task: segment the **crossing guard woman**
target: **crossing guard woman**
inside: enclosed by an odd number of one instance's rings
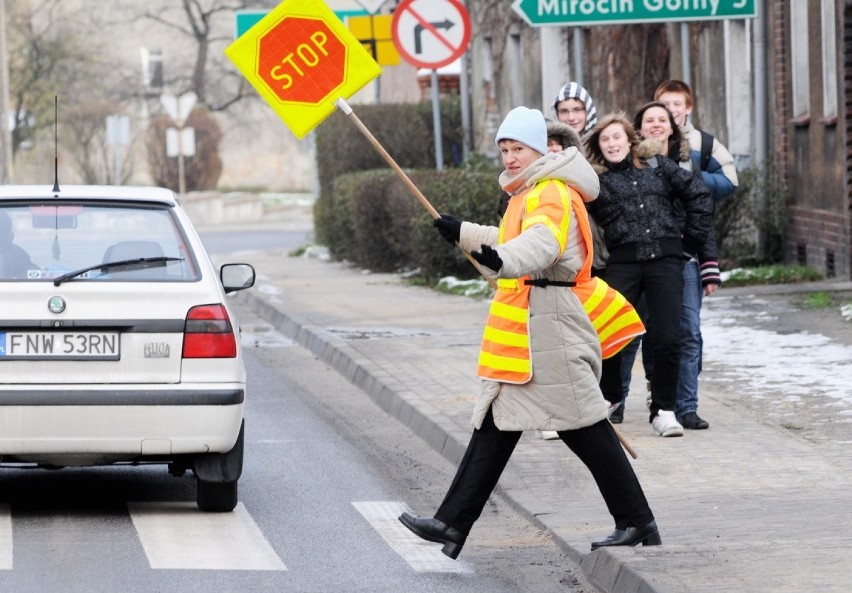
[[[498,285],[486,325],[477,373],[483,380],[472,418],[474,431],[455,478],[434,517],[418,517],[404,512],[399,520],[420,538],[444,544],[442,552],[455,560],[484,507],[524,430],[553,430],[591,471],[615,523],[615,530],[605,539],[592,543],[592,547],[661,543],[659,532],[639,482],[607,418],[607,406],[599,387],[602,351],[598,336],[626,330],[616,319],[596,317],[596,323],[611,323],[610,331],[595,326],[584,304],[590,308],[602,297],[574,290],[602,285],[590,280],[591,238],[583,201],[594,200],[600,188],[595,172],[575,146],[558,153],[547,153],[546,121],[540,111],[517,106],[503,120],[496,137],[505,170],[500,176],[501,187],[512,196],[499,228],[465,222],[444,213],[434,224],[447,241],[459,244],[481,264],[496,273]]]

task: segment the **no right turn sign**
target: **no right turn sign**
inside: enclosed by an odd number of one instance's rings
[[[401,56],[410,63],[421,68],[438,69],[458,59],[466,50],[470,40],[470,23],[467,11],[458,0],[404,0],[395,11],[392,25],[394,42]]]

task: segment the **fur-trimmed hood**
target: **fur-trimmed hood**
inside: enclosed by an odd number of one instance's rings
[[[505,170],[499,175],[499,182],[502,189],[511,195],[517,194],[541,181],[553,179],[562,181],[579,192],[584,202],[590,202],[597,198],[600,188],[598,176],[581,151],[577,147],[573,146],[558,153],[549,153],[539,158],[514,178],[510,177]]]
[[[564,150],[569,148],[574,147],[581,151],[583,150],[581,140],[577,132],[567,124],[559,121],[547,121],[547,134],[548,138],[552,137],[557,139]]]
[[[670,158],[680,163],[691,160],[691,150],[688,141],[684,138],[680,143],[679,150],[677,155],[669,154],[665,154],[663,141],[649,138],[641,141],[637,148],[637,155],[642,159],[646,160],[652,157],[660,154],[664,154]]]

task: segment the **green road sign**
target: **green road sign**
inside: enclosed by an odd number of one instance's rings
[[[235,38],[238,38],[255,24],[261,20],[270,11],[266,10],[237,10],[235,13]]]
[[[577,26],[600,25],[633,24],[647,22],[663,22],[753,18],[757,16],[756,0],[514,0],[512,8],[532,26]]]
[[[239,37],[268,14],[269,10],[237,10],[235,13],[235,38]],[[336,16],[342,21],[346,18],[352,16],[361,16],[368,15],[367,10],[344,10],[342,11],[335,11]]]

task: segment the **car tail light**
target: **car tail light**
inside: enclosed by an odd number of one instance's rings
[[[236,338],[226,309],[220,304],[193,307],[187,314],[185,323],[183,347],[183,358],[236,358]]]

